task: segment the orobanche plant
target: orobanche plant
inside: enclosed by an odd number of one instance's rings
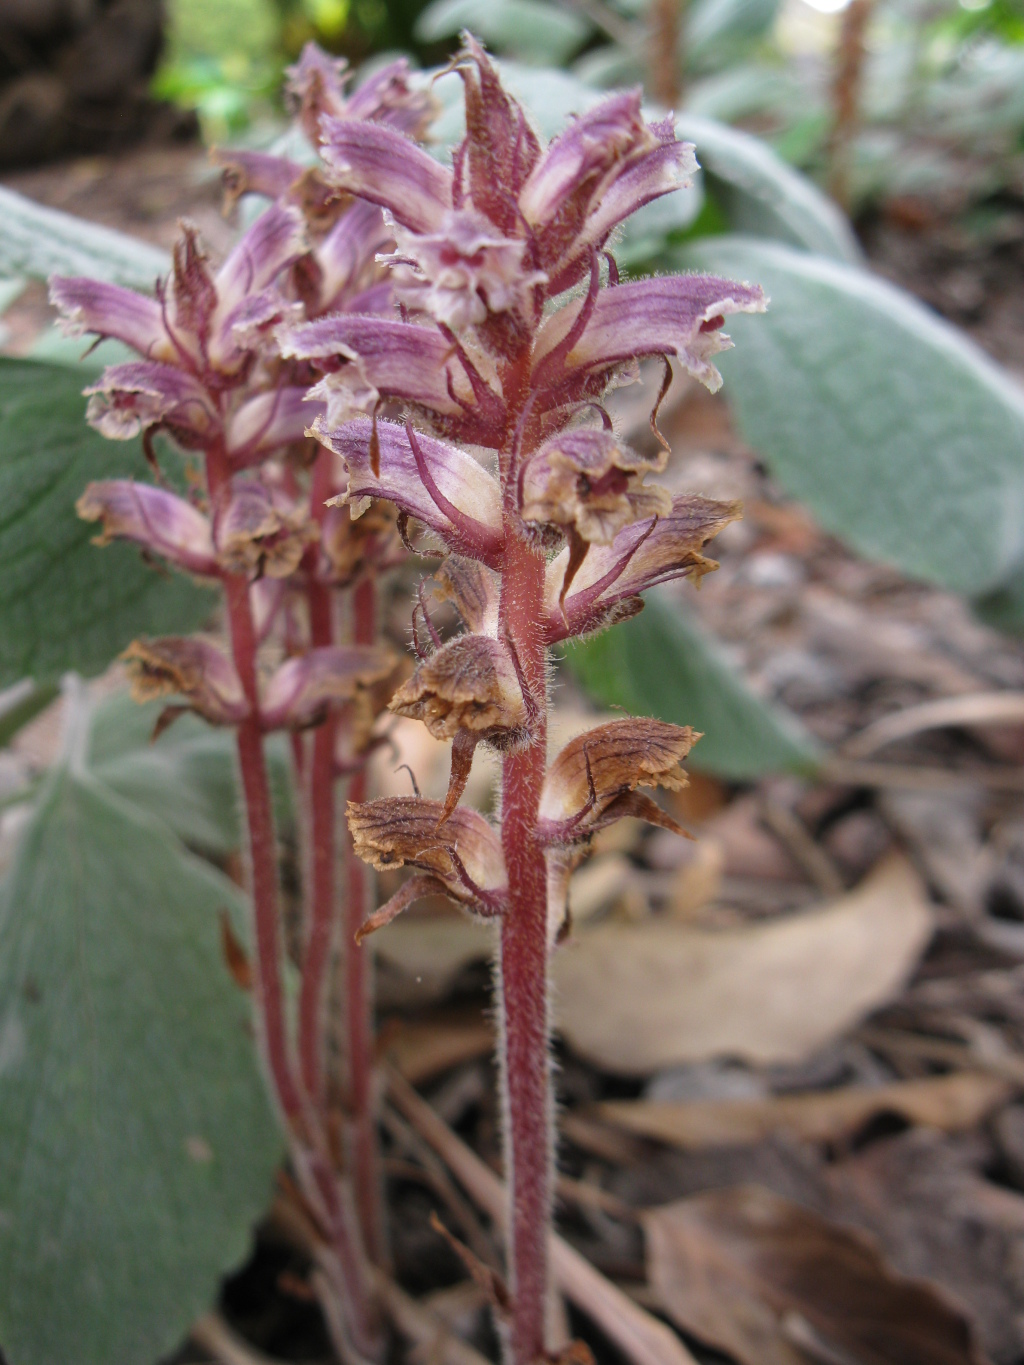
[[[692,146],[676,141],[673,121],[645,123],[638,91],[613,96],[574,122],[545,149],[478,44],[468,36],[455,64],[464,82],[467,132],[448,169],[385,123],[326,118],[322,126],[323,154],[341,188],[384,209],[396,244],[386,263],[402,317],[338,315],[278,331],[282,353],[325,373],[312,394],[325,405],[311,428],[346,470],[345,502],[357,521],[379,499],[395,505],[402,528],[418,521],[444,556],[436,575],[442,594],[454,601],[467,630],[442,644],[421,596],[413,610],[413,638],[421,661],[391,700],[391,710],[423,721],[434,736],[452,741],[451,780],[443,803],[412,796],[350,802],[349,823],[356,852],[379,869],[407,865],[419,869],[364,927],[378,929],[422,896],[440,892],[501,927],[498,978],[502,1102],[510,1208],[507,1295],[500,1295],[507,1359],[521,1365],[545,1358],[553,1141],[549,1048],[548,954],[568,927],[567,882],[596,831],[627,815],[678,828],[640,786],[680,787],[693,731],[654,720],[617,720],[580,735],[547,763],[548,651],[562,641],[601,629],[640,610],[644,588],[712,567],[701,550],[740,508],[643,484],[668,457],[645,458],[618,439],[602,399],[611,388],[637,379],[640,360],[671,357],[713,389],[720,381],[711,358],[728,344],[721,330],[726,314],[764,310],[761,289],[700,274],[621,283],[607,244],[615,228],[642,205],[685,184],[695,165]],[[458,802],[480,741],[502,754],[500,829]]]
[[[341,192],[319,169],[257,152],[226,158],[229,186],[274,198],[216,272],[188,225],[175,248],[172,274],[151,299],[116,285],[80,278],[53,278],[50,293],[71,331],[118,339],[142,358],[108,367],[89,392],[89,422],[113,440],[142,436],[155,473],[154,485],[114,479],[89,485],[78,502],[80,516],[102,523],[101,539],[129,539],[180,570],[221,584],[230,648],[204,636],[139,639],[125,652],[137,701],[173,696],[157,730],[189,708],[214,725],[234,727],[246,818],[254,999],[258,1040],[302,1198],[322,1240],[321,1267],[328,1319],[344,1354],[373,1358],[381,1351],[368,1265],[384,1251],[374,1132],[371,1003],[366,955],[353,940],[367,909],[363,866],[350,857],[343,899],[337,886],[336,785],[345,776],[354,799],[365,794],[364,764],[375,720],[393,692],[397,659],[376,642],[375,576],[405,554],[394,515],[385,506],[357,521],[326,504],[345,484],[338,461],[304,434],[317,409],[305,399],[314,375],[306,362],[284,356],[275,336],[283,323],[353,311],[364,318],[392,311],[391,286],[376,256],[392,242],[380,209]],[[324,121],[369,119],[412,133],[421,132],[433,111],[429,97],[410,88],[404,61],[385,68],[346,100],[340,67],[310,47],[290,77],[303,128],[315,147]],[[304,865],[301,960],[293,1019],[285,990],[277,847],[263,736],[280,728],[291,732],[296,789],[302,793]],[[166,488],[153,439],[159,431],[202,460],[191,498]],[[341,999],[331,999],[332,961],[345,923]],[[328,1069],[329,1041],[339,1034],[344,1045],[340,1075]],[[331,1005],[342,1011],[344,1027],[335,1029]]]
[[[170,273],[151,298],[110,282],[56,277],[51,294],[71,331],[119,340],[139,357],[110,367],[89,388],[89,421],[111,439],[143,438],[153,481],[102,479],[81,493],[79,514],[100,524],[100,540],[122,539],[222,591],[228,642],[205,635],[137,639],[125,653],[138,699],[166,699],[158,730],[188,710],[235,734],[246,825],[249,944],[226,940],[237,978],[251,979],[258,1045],[290,1155],[292,1182],[317,1241],[317,1288],[339,1353],[349,1362],[380,1359],[384,1341],[372,1265],[387,1261],[376,1152],[370,984],[364,938],[424,895],[441,893],[499,927],[500,1066],[510,1209],[507,1281],[494,1295],[508,1361],[521,1365],[552,1357],[545,1329],[553,1175],[548,956],[569,930],[568,883],[596,832],[626,815],[682,831],[641,787],[680,788],[693,730],[655,720],[622,718],[579,735],[548,762],[549,652],[554,645],[601,630],[640,612],[645,588],[715,567],[702,550],[740,507],[644,483],[669,457],[655,421],[675,363],[714,390],[726,316],[765,309],[761,289],[701,273],[621,282],[608,245],[617,227],[642,206],[686,184],[697,163],[671,121],[645,122],[638,91],[611,96],[574,120],[546,148],[479,45],[469,36],[453,65],[465,85],[466,134],[446,167],[419,146],[433,103],[396,62],[347,95],[340,68],[311,48],[291,75],[302,128],[320,158],[314,167],[254,151],[225,157],[230,186],[271,201],[217,270],[193,230],[184,226]],[[365,757],[384,735],[386,706],[453,743],[446,800],[366,796]],[[421,585],[412,612],[412,675],[377,638],[376,582],[409,553],[435,557],[435,592],[454,603],[467,629],[443,642]],[[303,855],[296,981],[290,982],[265,736],[283,729],[290,738]],[[665,373],[650,419],[661,452],[645,456],[618,437],[604,398],[660,359]],[[498,824],[460,803],[478,742],[502,755]],[[385,905],[370,913],[361,859],[381,869],[408,865],[415,873]],[[335,789],[348,781],[350,843],[340,879]],[[191,458],[188,494],[166,460],[166,439]]]

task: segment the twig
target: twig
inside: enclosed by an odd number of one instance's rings
[[[447,1365],[491,1365],[486,1357],[452,1332],[441,1316],[428,1306],[407,1294],[392,1280],[381,1272],[375,1275],[376,1293],[399,1332],[417,1345],[429,1361],[441,1360]]]
[[[682,90],[682,75],[679,54],[684,0],[654,0],[649,9],[650,35],[649,67],[652,74],[652,93],[655,99],[668,110],[674,110],[678,105]]]
[[[842,20],[832,92],[833,99],[834,121],[829,141],[829,187],[833,197],[845,210],[849,208],[850,188],[849,179],[850,146],[859,121],[863,72],[866,53],[866,31],[875,0],[851,0]]]
[[[829,896],[841,894],[845,889],[843,880],[833,861],[814,839],[803,822],[793,811],[776,799],[766,795],[761,802],[761,815],[766,824],[785,844],[788,850],[820,891]]]
[[[987,692],[939,699],[909,707],[880,719],[856,734],[842,746],[843,758],[860,759],[868,757],[887,745],[930,729],[952,726],[1024,724],[1024,692]]]
[[[280,1365],[280,1363],[252,1347],[233,1331],[220,1314],[211,1311],[199,1319],[192,1327],[190,1335],[193,1342],[207,1352],[218,1365]]]
[[[698,1365],[694,1358],[671,1329],[636,1304],[559,1236],[553,1233],[551,1243],[552,1266],[558,1286],[567,1297],[586,1313],[635,1365]],[[391,1067],[386,1070],[390,1099],[417,1131],[444,1160],[470,1195],[498,1225],[503,1225],[506,1217],[506,1190],[501,1180],[448,1128],[424,1099]]]
[[[904,1031],[865,1027],[858,1031],[858,1038],[869,1047],[877,1051],[894,1053],[987,1072],[1024,1087],[1024,1058],[1015,1055],[997,1056],[969,1044],[915,1034]]]
[[[467,1243],[478,1259],[490,1266],[494,1266],[494,1251],[473,1209],[455,1187],[444,1165],[424,1141],[422,1137],[392,1109],[385,1108],[381,1122],[397,1145],[415,1157],[422,1168],[421,1175],[453,1215]]]
[[[817,771],[818,779],[844,785],[894,790],[955,791],[980,787],[998,791],[1024,792],[1024,769],[1006,766],[976,766],[969,768],[953,769],[905,764],[863,762],[840,757],[829,757]]]

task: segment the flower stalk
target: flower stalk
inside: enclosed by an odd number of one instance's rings
[[[697,736],[662,722],[621,720],[585,733],[547,763],[547,677],[550,646],[615,623],[642,608],[642,591],[660,581],[713,570],[702,548],[740,508],[644,484],[668,456],[643,456],[618,439],[603,398],[610,389],[637,380],[641,360],[674,363],[714,390],[721,380],[710,358],[730,343],[721,330],[726,315],[765,307],[760,289],[704,275],[620,283],[608,242],[618,224],[647,202],[685,184],[696,164],[691,146],[676,142],[673,121],[645,123],[638,91],[612,96],[575,121],[545,149],[476,40],[468,36],[454,65],[464,81],[467,132],[448,169],[384,125],[325,118],[322,151],[338,186],[382,207],[397,244],[385,263],[402,319],[335,317],[278,330],[283,352],[324,376],[311,392],[325,404],[311,431],[341,460],[347,479],[339,500],[357,524],[375,498],[393,503],[404,540],[443,558],[435,573],[436,592],[455,603],[466,630],[445,641],[434,630],[423,585],[412,610],[412,641],[420,663],[391,699],[390,710],[422,721],[436,738],[452,741],[451,777],[445,802],[406,797],[349,800],[348,815],[355,853],[380,869],[408,864],[415,874],[360,927],[359,938],[383,927],[422,896],[443,893],[476,917],[499,921],[500,1069],[510,1207],[506,1290],[496,1297],[508,1362],[523,1365],[551,1358],[545,1333],[554,1151],[550,1065],[549,956],[568,929],[568,881],[597,830],[626,814],[682,831],[640,787],[684,785],[680,762]],[[502,755],[500,830],[460,803],[479,742]]]
[[[303,360],[282,355],[277,329],[326,315],[372,317],[392,308],[391,289],[377,255],[395,244],[379,209],[338,192],[323,171],[258,152],[223,157],[231,193],[259,192],[273,201],[214,272],[194,229],[184,225],[169,279],[158,282],[154,299],[85,279],[53,279],[50,289],[70,331],[118,338],[141,358],[109,368],[90,390],[89,421],[112,440],[140,436],[158,476],[157,487],[116,480],[90,485],[78,503],[81,515],[102,524],[101,542],[126,538],[179,569],[220,585],[229,651],[205,637],[136,641],[125,654],[138,699],[168,698],[158,730],[188,708],[235,731],[245,822],[256,1033],[273,1099],[288,1140],[296,1192],[320,1235],[318,1281],[340,1356],[349,1363],[378,1360],[384,1346],[369,1262],[384,1251],[374,1140],[373,1040],[366,952],[341,946],[365,915],[367,888],[363,864],[346,855],[347,900],[339,896],[338,782],[347,777],[357,798],[365,796],[364,766],[375,721],[393,689],[396,659],[377,642],[374,577],[404,557],[393,514],[370,515],[358,527],[326,505],[346,484],[336,458],[309,440],[305,428],[326,406],[308,394],[315,375]],[[309,47],[290,77],[300,121],[315,145],[323,119],[376,121],[413,134],[423,131],[432,101],[410,87],[404,62],[394,63],[347,97],[342,66]],[[285,993],[285,948],[278,880],[278,843],[263,741],[275,729],[290,733],[304,854],[302,925],[295,1010]],[[200,457],[202,475],[187,498],[170,491],[162,474],[156,434]],[[344,959],[345,1077],[334,1074],[329,1044],[338,957]],[[348,640],[338,628],[349,617]]]

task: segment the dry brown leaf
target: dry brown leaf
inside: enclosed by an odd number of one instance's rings
[[[760,924],[720,931],[692,928],[667,919],[638,924],[607,923],[572,938],[555,958],[556,1016],[561,1031],[579,1054],[614,1072],[636,1075],[717,1056],[735,1056],[757,1063],[797,1062],[842,1034],[899,990],[930,938],[933,915],[922,884],[906,858],[892,854],[858,888],[816,910]]]
[[[684,1330],[734,1357],[742,1365],[899,1365],[982,1365],[983,1357],[973,1343],[967,1319],[946,1295],[926,1282],[898,1276],[865,1234],[831,1223],[818,1215],[755,1185],[714,1191],[651,1210],[643,1214],[650,1282],[668,1315]]]
[[[831,1140],[852,1132],[882,1113],[896,1114],[913,1123],[950,1131],[972,1128],[1009,1095],[1012,1086],[995,1076],[972,1072],[959,1073],[874,1087],[859,1086],[795,1095],[757,1097],[746,1099],[683,1102],[629,1101],[604,1102],[596,1107],[595,1114],[632,1132],[689,1150],[751,1144],[784,1130],[811,1141]]]
[[[477,1013],[475,1017],[459,1019],[428,1019],[417,1021],[400,1021],[386,1040],[384,1050],[387,1057],[410,1084],[419,1086],[452,1067],[491,1053],[495,1044],[494,1028],[490,1022]]]

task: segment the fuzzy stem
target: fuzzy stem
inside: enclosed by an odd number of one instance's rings
[[[237,728],[236,741],[243,788],[249,843],[249,874],[253,916],[255,948],[253,983],[257,1028],[277,1100],[289,1128],[295,1130],[301,1116],[301,1098],[289,1053],[280,965],[281,952],[277,878],[277,851],[269,783],[263,750],[256,673],[257,644],[247,578],[241,574],[223,574],[223,583],[234,664],[250,707],[250,714]],[[206,473],[212,502],[230,480],[230,468],[225,451],[217,445],[206,452]]]
[[[546,559],[523,541],[508,516],[501,596],[501,622],[517,654],[528,687],[540,708],[529,749],[506,755],[503,765],[502,840],[508,875],[509,903],[501,922],[500,972],[502,1017],[502,1072],[505,1113],[506,1170],[510,1197],[508,1268],[512,1298],[507,1350],[510,1365],[532,1365],[544,1352],[553,1167],[549,1050],[547,916],[547,882],[544,852],[535,834],[546,759],[546,708],[545,649],[540,635]]]
[[[356,1200],[365,1241],[379,1264],[386,1258],[379,1166],[377,1161],[374,1068],[374,1053],[370,949],[356,942],[356,934],[366,916],[368,892],[366,868],[346,838],[345,851],[347,889],[344,949],[346,1036],[348,1048],[348,1106],[351,1117],[351,1150]],[[356,644],[373,644],[376,638],[377,620],[375,584],[370,577],[362,578],[353,592],[353,639]],[[350,780],[348,796],[354,803],[366,800],[366,769],[360,769]]]
[[[313,733],[308,775],[308,866],[307,870],[308,924],[298,1009],[298,1045],[302,1079],[307,1096],[318,1109],[323,1105],[325,1083],[323,1053],[323,999],[335,925],[336,869],[336,815],[334,756],[337,727],[337,717],[332,711]],[[334,643],[333,604],[329,585],[317,579],[311,570],[307,590],[311,646],[328,647]],[[330,468],[328,452],[321,452],[313,471],[311,501],[314,518],[321,511],[330,493]]]

